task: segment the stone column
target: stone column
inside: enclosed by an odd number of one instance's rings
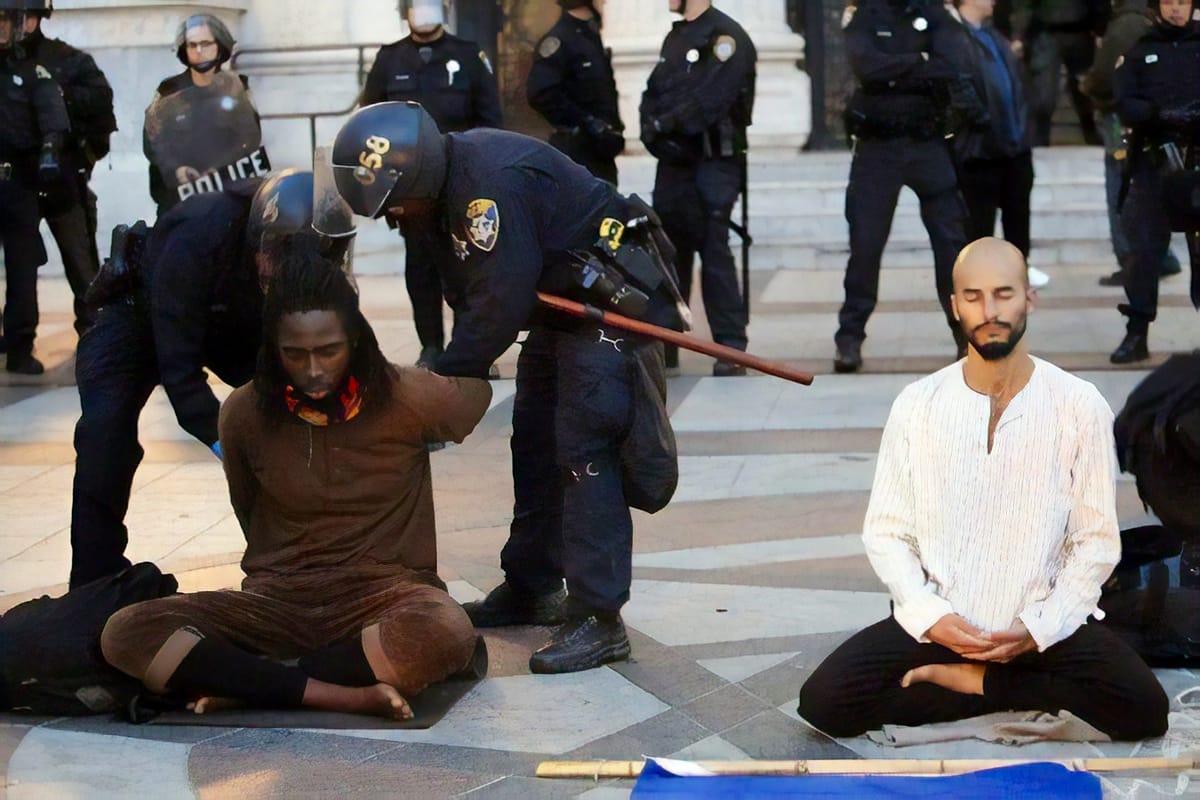
[[[751,151],[778,150],[795,150],[804,145],[811,129],[810,80],[796,65],[803,56],[805,40],[787,27],[785,0],[740,0],[736,3],[716,2],[716,6],[737,20],[747,31],[758,50],[757,87],[754,123],[749,132]],[[630,152],[636,151],[638,131],[638,104],[650,72],[657,62],[662,42],[672,23],[681,18],[668,12],[668,0],[604,0],[604,38],[614,52],[614,64],[621,101],[621,111],[631,142]]]

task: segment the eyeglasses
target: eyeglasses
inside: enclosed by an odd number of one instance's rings
[[[186,44],[188,50],[197,51],[207,50],[217,45],[217,43],[212,40],[204,40],[202,41],[188,41]]]

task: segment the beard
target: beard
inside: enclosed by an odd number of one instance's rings
[[[968,339],[971,345],[985,361],[996,361],[1001,360],[1009,356],[1023,337],[1027,326],[1027,319],[1023,316],[1015,325],[1003,322],[986,323],[976,328],[968,334]],[[1004,327],[1009,330],[1009,335],[1005,341],[990,341],[981,344],[976,338],[977,331],[989,325]]]

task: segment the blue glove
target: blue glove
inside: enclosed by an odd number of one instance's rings
[[[223,461],[223,453],[220,442],[218,441],[212,445],[210,449],[219,460]]]

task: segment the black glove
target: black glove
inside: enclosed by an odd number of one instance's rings
[[[582,127],[583,132],[592,140],[596,151],[602,156],[608,158],[612,158],[624,151],[625,143],[623,133],[615,128],[605,120],[594,116],[589,116],[585,121]]]

